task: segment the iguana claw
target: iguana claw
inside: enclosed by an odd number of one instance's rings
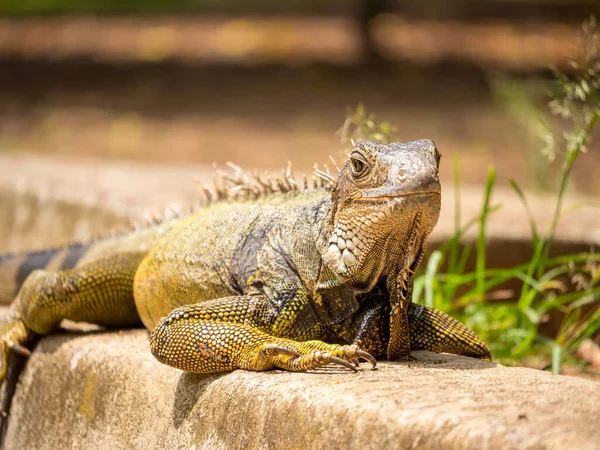
[[[329,364],[335,364],[343,366],[356,372],[361,360],[370,362],[373,368],[377,365],[374,357],[367,352],[361,350],[355,345],[344,345],[328,344],[318,341],[310,341],[302,343],[294,343],[298,350],[304,354],[300,356],[295,355],[290,358],[283,358],[274,362],[275,366],[293,371],[302,371],[309,370]]]
[[[331,364],[337,364],[352,370],[356,373],[357,369],[351,362],[335,356],[327,351],[314,350],[304,355],[290,357],[274,358],[274,366],[290,371],[305,371]]]
[[[31,338],[31,331],[24,325],[22,321],[18,319],[10,312],[0,318],[0,386],[4,382],[7,372],[10,351],[28,358],[32,352],[23,345]]]
[[[32,352],[27,348],[21,345],[17,344],[16,344],[11,341],[12,342],[8,342],[8,347],[14,352],[22,356],[27,357],[27,358],[31,356]]]
[[[255,370],[263,370],[269,367],[275,367],[295,372],[310,370],[330,364],[340,365],[356,372],[361,360],[369,362],[375,367],[376,362],[374,357],[365,351],[358,349],[356,345],[343,345],[329,344],[319,341],[313,341],[297,342],[289,341],[285,344],[271,343],[262,345],[257,358],[251,368]]]
[[[335,364],[341,365],[350,369],[354,371],[354,372],[358,372],[357,365],[357,364],[349,362],[337,357],[331,357],[330,361],[328,362]]]
[[[294,350],[285,347],[279,346],[267,345],[269,351],[282,355],[289,356],[293,357],[294,359],[303,357],[302,354]],[[333,356],[329,357],[325,356],[322,362],[318,356],[315,359],[319,366],[323,361],[328,359],[328,363],[336,364],[341,365],[350,369],[354,371],[357,371],[356,367],[358,364],[353,365],[349,362],[337,357]],[[309,352],[309,354],[305,356],[312,356]]]
[[[368,352],[358,349],[356,351],[356,359],[358,364],[358,360],[363,360],[367,362],[371,363],[373,369],[376,367],[377,363],[376,359],[370,354]]]

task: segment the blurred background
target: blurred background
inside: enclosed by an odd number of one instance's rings
[[[568,72],[567,60],[577,56],[581,22],[592,13],[600,17],[600,2],[594,0],[433,0],[414,1],[386,0],[51,0],[0,0],[0,152],[36,153],[70,159],[141,160],[156,163],[223,163],[230,160],[242,166],[279,169],[292,159],[299,170],[308,171],[314,162],[327,162],[329,154],[342,155],[348,147],[336,134],[349,110],[361,102],[378,117],[397,126],[396,140],[432,138],[444,155],[459,150],[461,178],[466,183],[484,183],[488,166],[495,165],[500,185],[510,176],[528,188],[550,189],[556,186],[543,147],[544,141],[536,111],[546,104],[544,80],[549,80],[552,66]],[[600,192],[600,154],[595,147],[575,166],[574,190],[591,195]],[[448,157],[441,178],[452,180],[452,166]]]
[[[0,233],[0,246],[14,250],[64,242],[66,236],[86,240],[96,229],[92,222],[77,219],[92,216],[101,231],[147,213],[147,207],[171,203],[171,193],[181,203],[178,186],[193,186],[194,176],[209,180],[212,163],[233,162],[245,168],[279,170],[292,160],[297,172],[309,173],[314,163],[329,163],[329,154],[343,160],[351,145],[341,141],[349,113],[354,122],[369,123],[372,117],[358,114],[364,109],[396,127],[392,140],[434,139],[443,156],[441,174],[446,206],[436,232],[438,255],[427,260],[429,276],[416,276],[429,304],[460,318],[491,344],[495,359],[546,368],[548,360],[557,374],[561,352],[572,356],[590,336],[600,343],[600,257],[593,248],[600,240],[596,208],[580,208],[600,199],[600,126],[593,127],[600,114],[600,32],[582,39],[582,22],[593,15],[600,18],[600,0],[151,0],[0,0],[0,172],[10,187],[0,210],[6,232]],[[461,248],[461,206],[465,218],[481,215],[478,230],[471,228],[470,242]],[[504,209],[485,225],[492,208],[481,202],[492,186]],[[556,218],[543,240],[530,235],[529,217],[545,225]],[[520,193],[507,188],[510,177],[529,194],[541,194],[524,210]],[[82,209],[61,205],[64,191],[83,194]],[[591,141],[570,172],[566,147],[578,156],[593,128]],[[52,186],[71,179],[55,193],[35,188],[38,177]],[[562,209],[561,178],[576,199]],[[577,356],[600,367],[600,347],[593,343],[593,357]],[[577,211],[556,228],[558,237],[552,242],[559,215]],[[468,188],[452,195],[454,178]],[[489,167],[495,167],[496,178],[485,187]],[[452,171],[454,154],[458,154],[458,176]],[[545,259],[550,254],[566,255],[561,261]],[[93,208],[109,204],[104,215]],[[519,264],[529,260],[526,275]],[[101,166],[102,161],[127,162]],[[56,208],[47,205],[53,194]]]

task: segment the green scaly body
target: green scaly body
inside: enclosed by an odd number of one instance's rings
[[[275,368],[299,371],[334,362],[352,368],[362,359],[375,364],[375,358],[395,359],[417,348],[489,358],[489,351],[473,332],[443,313],[411,303],[412,274],[423,256],[426,240],[439,215],[439,182],[436,188],[438,152],[428,140],[388,147],[366,142],[357,144],[354,155],[370,168],[367,174],[358,171],[361,166],[352,157],[331,189],[322,188],[252,196],[248,199],[220,201],[193,214],[125,234],[59,250],[0,260],[0,268],[10,269],[21,287],[0,325],[0,382],[4,377],[9,349],[21,350],[31,334],[49,334],[64,318],[114,327],[142,324],[151,331],[150,348],[159,361],[189,372],[208,373],[235,369],[264,370]],[[416,167],[413,179],[404,175]],[[397,191],[401,179],[404,192]]]

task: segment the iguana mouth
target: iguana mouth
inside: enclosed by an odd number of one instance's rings
[[[441,189],[439,183],[430,183],[429,185],[423,186],[419,189],[415,189],[415,187],[405,186],[382,186],[374,189],[364,190],[360,196],[356,198],[357,201],[361,201],[373,199],[384,199],[400,197],[405,197],[435,194],[441,195]]]
[[[400,193],[402,192],[394,193],[372,193],[364,192],[360,197],[356,198],[356,201],[367,201],[375,199],[388,199],[402,197],[410,197],[415,196],[430,195],[434,194],[441,195],[441,192],[431,191],[420,191],[416,192]]]

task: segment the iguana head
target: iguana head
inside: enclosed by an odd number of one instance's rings
[[[329,242],[324,258],[325,263],[342,279],[350,279],[369,288],[394,264],[409,267],[419,263],[415,259],[429,234],[437,222],[440,210],[441,190],[439,179],[439,165],[440,155],[434,143],[429,140],[419,140],[405,143],[380,144],[368,141],[357,142],[332,189],[332,203],[333,211]]]

